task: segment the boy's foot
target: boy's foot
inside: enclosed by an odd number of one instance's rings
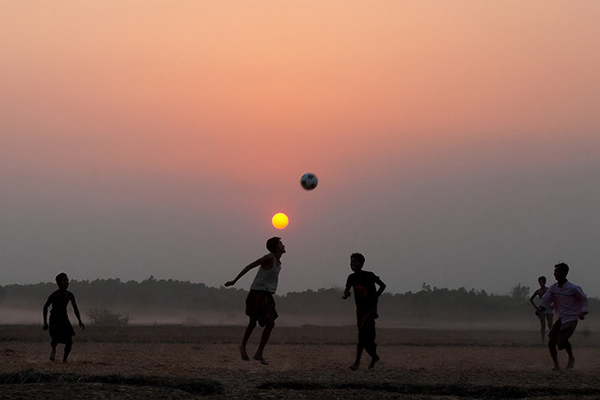
[[[557,365],[553,367],[552,371],[559,371],[560,369],[561,368]]]
[[[256,354],[253,358],[258,361],[263,365],[268,365],[268,362],[261,356],[257,355]]]
[[[56,350],[55,352],[54,348],[51,352],[49,357],[50,361],[54,361],[55,359]]]
[[[360,363],[358,362],[356,362],[348,368],[352,369],[351,370],[355,371],[359,369]]]
[[[574,358],[570,358],[566,367],[566,369],[573,369],[574,367]]]
[[[373,357],[372,357],[371,361],[368,367],[368,369],[372,369],[375,365],[380,359],[380,357],[376,355]]]
[[[246,351],[245,347],[240,345],[239,349],[242,360],[247,361],[249,361],[249,357]]]

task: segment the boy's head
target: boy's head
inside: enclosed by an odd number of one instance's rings
[[[353,271],[357,271],[361,270],[364,265],[365,261],[365,257],[360,253],[353,253],[350,258],[350,262],[351,268]]]
[[[60,272],[55,278],[56,282],[59,287],[60,288],[64,288],[65,290],[68,286],[69,282],[67,274],[63,272]]]
[[[272,237],[268,239],[266,243],[266,248],[267,248],[269,252],[273,253],[277,250],[278,246],[281,241],[281,238],[279,237]]]
[[[554,275],[557,281],[561,281],[566,280],[569,271],[569,267],[566,263],[562,262],[560,263],[555,265]]]
[[[540,276],[538,279],[538,284],[539,282],[540,286],[544,286],[545,285],[547,281],[545,276]]]

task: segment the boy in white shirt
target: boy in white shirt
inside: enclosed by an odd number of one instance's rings
[[[568,360],[567,369],[572,369],[574,366],[574,359],[572,351],[572,347],[568,339],[572,336],[577,326],[578,320],[583,320],[588,312],[588,301],[587,297],[580,287],[568,281],[566,278],[569,271],[569,266],[563,262],[555,265],[554,275],[557,281],[556,283],[549,287],[545,294],[541,298],[538,311],[542,312],[553,304],[555,309],[556,319],[549,333],[549,339],[548,346],[554,365],[554,370],[560,370],[557,355],[557,346],[559,350],[564,349],[568,355]]]

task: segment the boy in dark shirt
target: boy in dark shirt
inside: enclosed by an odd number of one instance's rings
[[[351,295],[350,288],[353,288],[355,300],[358,331],[358,342],[355,362],[350,368],[356,371],[359,367],[363,349],[371,356],[371,362],[368,368],[371,369],[380,359],[376,351],[377,346],[375,342],[375,319],[378,318],[377,309],[378,298],[387,287],[382,280],[372,272],[362,270],[366,258],[361,253],[353,253],[350,258],[350,266],[353,272],[348,276],[343,297],[344,300]]]

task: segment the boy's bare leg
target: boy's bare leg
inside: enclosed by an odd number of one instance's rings
[[[375,365],[380,359],[380,357],[376,354],[374,355],[373,355],[370,363],[368,369],[372,369]]]
[[[270,335],[274,327],[274,322],[270,322],[265,325],[257,351],[253,358],[259,361],[264,365],[268,365],[268,363],[263,357],[263,352],[266,345],[270,337]]]
[[[350,369],[354,371],[358,370],[360,363],[361,358],[364,347],[362,343],[360,342],[357,344],[356,357],[354,364],[350,366]]]
[[[376,363],[381,359],[377,354],[377,346],[375,342],[376,333],[374,325],[374,321],[369,329],[365,329],[363,333],[363,339],[360,341],[364,343],[364,347],[366,351],[371,358],[371,361],[368,367],[370,369],[372,369]]]
[[[567,351],[568,357],[568,363],[566,368],[569,369],[575,368],[574,367],[574,359],[572,351],[572,347],[570,343],[568,342],[566,342],[564,346],[566,353]]]
[[[253,331],[256,326],[256,320],[254,319],[250,319],[249,323],[245,331],[244,336],[242,342],[240,346],[240,353],[241,357],[243,360],[248,361],[249,359],[246,348],[247,343]]]
[[[249,357],[247,353],[245,345],[244,346],[243,344],[239,346],[240,353],[242,360],[247,361],[249,360]]]
[[[70,343],[65,344],[64,354],[63,359],[63,363],[66,363],[72,347],[72,342]]]
[[[540,320],[541,328],[541,336],[542,344],[546,343],[545,342],[545,319],[541,318]]]
[[[560,369],[558,361],[558,357],[556,345],[552,342],[549,342],[548,346],[551,357],[554,364],[554,366],[553,370],[557,371]]]
[[[51,352],[49,357],[50,361],[54,361],[55,360],[56,350],[57,343],[53,341],[51,343]]]
[[[376,345],[374,341],[365,346],[365,349],[371,358],[371,361],[368,367],[368,369],[372,369],[375,365],[380,359],[376,351]]]

